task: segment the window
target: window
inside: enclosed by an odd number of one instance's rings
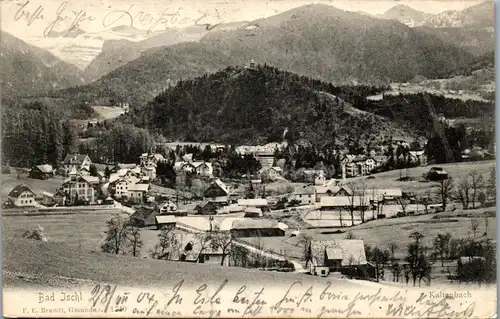
[[[325,275],[326,273],[326,271],[325,270],[321,270],[321,275]]]
[[[205,255],[204,258],[205,261],[207,261],[211,258],[207,255]]]

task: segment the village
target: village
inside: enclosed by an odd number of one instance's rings
[[[408,173],[408,168],[386,172],[397,175],[393,183],[382,182],[375,171],[388,160],[387,156],[346,154],[341,157],[341,170],[334,178],[321,169],[302,169],[290,180],[286,179],[282,162],[276,160],[274,152],[261,148],[239,148],[240,157],[259,164],[253,166],[254,172],[228,178],[223,172],[224,162],[215,158],[193,158],[193,154],[178,152],[179,146],[166,154],[144,153],[133,163],[121,163],[106,165],[94,163],[87,154],[67,154],[58,169],[46,164],[36,165],[28,172],[24,183],[17,184],[8,194],[8,200],[3,202],[4,215],[49,216],[53,214],[107,214],[111,219],[101,226],[100,250],[104,252],[127,253],[137,257],[291,272],[298,272],[325,277],[336,276],[380,281],[385,280],[408,283],[411,277],[430,284],[430,264],[426,261],[418,273],[404,255],[404,244],[396,252],[395,239],[383,245],[389,249],[369,246],[366,237],[356,238],[356,227],[411,218],[430,218],[439,213],[465,209],[446,182],[451,179],[450,173],[443,167],[428,165],[424,150],[406,152],[410,166],[422,173],[418,176]],[[481,176],[484,189],[474,189],[474,209],[494,206],[494,196]],[[454,272],[462,256],[450,254],[447,249],[448,260],[436,280],[448,280],[455,277]],[[129,243],[108,247],[102,234],[109,236],[123,229]],[[62,181],[55,189],[43,189],[43,182]],[[167,187],[163,176],[173,176],[175,186]],[[26,231],[28,237],[44,231],[39,224],[37,229]],[[42,186],[32,191],[29,181],[38,181]],[[419,231],[414,231],[407,238],[419,237]],[[210,154],[217,154],[219,146],[215,146]],[[446,237],[446,245],[450,245],[450,238]],[[384,270],[393,276],[384,275]],[[486,229],[489,224],[485,216]]]

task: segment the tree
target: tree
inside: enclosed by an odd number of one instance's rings
[[[410,203],[411,202],[407,199],[402,197],[398,197],[396,200],[400,206],[402,210],[404,216],[405,214],[406,216],[406,211],[407,207]]]
[[[200,232],[202,233],[197,233],[194,238],[198,241],[200,249],[198,254],[196,258],[196,262],[200,262],[200,258],[205,250],[212,245],[213,234],[209,232]]]
[[[471,185],[467,177],[460,181],[460,182],[457,186],[457,196],[460,200],[463,206],[464,211],[465,210],[469,208]]]
[[[496,197],[496,168],[497,167],[493,166],[490,171],[490,175],[488,181],[488,186],[487,195],[491,197]]]
[[[389,249],[391,253],[391,260],[395,261],[395,252],[399,246],[394,242],[390,242],[389,245]]]
[[[138,227],[136,227],[132,226],[129,233],[128,234],[128,244],[131,249],[132,255],[132,256],[137,257],[141,248],[143,244],[143,241],[141,240],[140,231]]]
[[[106,222],[107,228],[105,235],[106,235],[104,243],[101,246],[101,250],[102,252],[118,254],[122,251],[124,254],[124,249],[126,242],[128,238],[129,230],[129,221],[130,220],[118,217],[114,217]]]
[[[419,232],[415,231],[410,234],[409,238],[413,239],[416,244],[419,245],[421,240],[424,236]]]
[[[164,226],[158,235],[158,243],[154,247],[153,251],[150,252],[152,258],[157,259],[169,259],[170,255],[173,250],[178,244],[173,227]]]
[[[351,240],[356,238],[354,236],[352,233],[352,232],[348,232],[345,236],[345,239]]]
[[[449,246],[451,238],[451,234],[449,233],[445,233],[447,234],[439,234],[434,238],[433,245],[437,255],[439,255],[441,259],[441,266],[444,266],[444,261],[445,257],[449,252]]]
[[[479,191],[484,187],[484,180],[482,174],[480,174],[476,171],[473,171],[469,173],[469,175],[471,179],[472,197],[471,196],[472,204],[472,208],[475,209],[475,205]]]
[[[438,188],[438,193],[440,197],[442,203],[443,211],[446,210],[446,207],[452,191],[453,191],[453,180],[451,177],[446,179],[439,181]]]
[[[476,236],[476,231],[479,226],[479,219],[475,218],[471,218],[471,230],[472,228],[474,239]]]
[[[304,234],[300,234],[299,237],[299,244],[302,248],[302,257],[304,261],[307,261],[309,259],[310,255],[310,251],[309,251],[312,238],[311,236]]]
[[[481,191],[478,195],[478,201],[480,202],[481,206],[481,207],[485,207],[487,198],[486,193],[483,191]]]
[[[105,171],[104,173],[106,178],[109,179],[110,175],[111,175],[111,171],[108,166],[106,166]]]
[[[234,237],[230,232],[220,232],[212,236],[212,240],[211,243],[212,247],[215,251],[220,249],[222,251],[221,266],[224,265],[225,258],[231,253],[232,245]]]
[[[419,198],[420,203],[424,206],[424,210],[425,214],[427,214],[429,213],[428,208],[431,202],[430,198],[430,194],[427,194],[427,193],[423,195]]]
[[[365,221],[365,213],[369,206],[368,199],[366,195],[366,185],[365,183],[361,183],[359,187],[356,190],[358,194],[360,202],[360,206],[359,206],[361,222],[364,223]]]

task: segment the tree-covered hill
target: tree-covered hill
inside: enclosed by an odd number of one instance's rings
[[[392,133],[391,124],[384,118],[352,107],[342,99],[372,94],[381,90],[374,87],[336,87],[330,84],[277,69],[273,67],[259,65],[254,68],[243,68],[231,67],[215,73],[180,82],[175,86],[164,91],[142,109],[135,110],[124,120],[164,135],[166,138],[190,141],[212,141],[228,143],[263,143],[277,141],[303,139],[316,144],[335,144],[347,146],[357,144],[373,143],[386,138]],[[399,131],[395,133],[414,138],[412,134]]]

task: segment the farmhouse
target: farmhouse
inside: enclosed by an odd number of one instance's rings
[[[37,165],[32,168],[29,173],[30,178],[40,179],[44,179],[43,180],[51,178],[54,176],[54,170],[52,166],[47,164],[43,164],[45,165]]]
[[[195,211],[197,215],[211,215],[216,214],[217,208],[218,207],[216,203],[209,201],[204,200],[203,202],[199,204],[195,207]]]
[[[223,265],[228,265],[229,258],[224,258],[223,250],[219,247],[215,247],[210,240],[202,245],[201,241],[194,235],[182,233],[177,235],[177,239],[181,244],[181,249],[179,253],[178,259],[181,261],[199,263],[205,263]]]
[[[16,185],[8,195],[9,200],[16,206],[19,207],[27,207],[34,206],[36,205],[35,196],[34,192],[28,187],[25,185]]]
[[[307,169],[309,170],[304,170],[302,174],[302,177],[304,181],[310,183],[314,183],[317,176],[323,175],[321,176],[326,176],[325,172],[323,170],[319,170]]]
[[[78,170],[82,167],[89,167],[92,162],[89,157],[88,155],[78,154],[68,154],[63,161],[63,165],[64,169],[66,175],[68,175],[70,171],[74,168]]]
[[[54,194],[47,192],[43,191],[45,192],[42,192],[43,199],[42,200],[42,204],[46,206],[51,206],[49,205],[55,204],[54,195]]]
[[[58,190],[53,196],[53,200],[56,205],[60,206],[64,206],[66,202],[67,197],[63,190]]]
[[[448,173],[447,171],[440,167],[432,167],[428,172],[426,176],[428,180],[434,181],[438,181],[443,180],[448,178]]]
[[[228,203],[229,199],[229,190],[225,184],[219,179],[216,179],[215,181],[211,183],[204,193],[204,201],[209,201],[214,203],[218,205],[225,205]]]
[[[315,186],[316,198],[316,202],[320,202],[322,197],[341,196],[352,196],[353,192],[351,188],[347,186],[343,185],[337,186],[338,185],[334,185],[330,186]]]
[[[161,215],[168,215],[169,213],[173,213],[177,211],[177,205],[171,201],[167,201],[160,206],[159,211]]]
[[[213,168],[211,163],[207,162],[193,162],[192,164],[194,167],[196,174],[200,175],[198,176],[208,177],[212,177],[213,175]]]
[[[370,276],[370,272],[365,253],[363,240],[331,240],[329,241],[311,241],[307,250],[306,265],[310,274],[315,275],[326,276],[331,272],[345,272],[352,271],[353,274],[360,277],[365,277]]]
[[[395,200],[398,198],[402,197],[402,190],[398,188],[393,188],[395,189],[378,189],[366,190],[366,194],[370,196],[373,200],[377,201],[381,201],[383,200],[388,201]]]
[[[317,185],[323,185],[325,184],[327,179],[325,175],[320,173],[321,174],[316,175],[315,179],[314,180],[314,184]]]
[[[263,213],[261,208],[253,207],[246,207],[244,211],[244,217],[251,218],[256,218],[263,217]]]
[[[295,191],[292,198],[297,201],[301,203],[303,205],[311,205],[316,203],[316,194],[315,187],[311,186],[308,186],[304,187],[297,187]]]

